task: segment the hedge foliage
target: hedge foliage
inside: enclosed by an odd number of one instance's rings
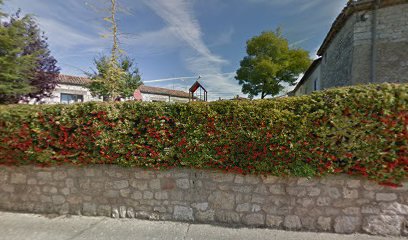
[[[307,96],[251,101],[225,101],[206,103],[174,104],[129,102],[117,103],[88,103],[69,105],[58,105],[38,106],[16,105],[0,107],[1,117],[0,165],[34,164],[44,166],[69,163],[78,165],[95,164],[112,164],[162,169],[180,167],[221,169],[233,172],[267,174],[282,176],[318,176],[335,173],[347,173],[353,175],[362,175],[384,184],[395,185],[406,179],[408,167],[408,85],[383,84],[335,89],[320,92]]]

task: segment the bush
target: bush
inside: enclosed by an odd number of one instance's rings
[[[408,85],[384,84],[335,89],[319,92],[306,96],[254,101],[226,101],[206,103],[175,104],[127,102],[119,103],[87,103],[71,105],[56,105],[38,106],[14,105],[1,107],[0,129],[0,164],[5,165],[33,164],[43,166],[66,164],[84,165],[89,164],[112,164],[160,169],[179,167],[222,169],[232,172],[266,174],[281,176],[304,176],[309,177],[335,173],[347,173],[353,175],[361,175],[385,184],[398,184],[406,178],[408,167]]]

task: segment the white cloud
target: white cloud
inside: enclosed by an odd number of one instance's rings
[[[144,0],[145,4],[151,8],[157,15],[163,19],[167,26],[177,38],[189,47],[189,49],[183,49],[181,55],[184,60],[187,69],[196,75],[203,75],[209,77],[204,77],[200,80],[209,92],[209,96],[211,99],[215,99],[219,96],[232,96],[240,92],[240,87],[233,78],[233,75],[221,75],[222,71],[222,66],[228,63],[226,60],[219,56],[212,53],[208,46],[204,43],[202,31],[198,21],[194,14],[193,9],[192,2],[187,0]]]

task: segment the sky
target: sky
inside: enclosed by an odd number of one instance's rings
[[[188,91],[189,87],[201,76],[200,81],[207,90],[209,99],[214,100],[219,98],[228,99],[237,95],[244,96],[241,92],[241,87],[234,78],[236,72],[242,59],[246,54],[246,41],[264,31],[275,31],[279,26],[293,48],[302,48],[308,50],[311,58],[316,58],[316,53],[334,20],[348,0],[118,0],[120,10],[118,14],[120,46],[124,53],[135,60],[145,85]],[[11,13],[21,8],[23,14],[32,14],[48,38],[49,47],[63,74],[83,76],[85,72],[94,69],[93,60],[99,56],[110,53],[111,41],[107,38],[109,26],[102,19],[108,15],[109,0],[5,0],[4,11]]]

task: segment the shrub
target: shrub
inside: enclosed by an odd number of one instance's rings
[[[174,104],[129,102],[117,103],[88,103],[69,105],[56,105],[38,106],[14,105],[0,107],[1,117],[0,165],[33,164],[43,166],[66,164],[84,165],[89,164],[112,164],[160,169],[179,167],[221,169],[232,172],[243,173],[270,174],[280,176],[321,176],[326,174],[341,173],[364,176],[385,184],[398,184],[406,178],[408,167],[408,85],[384,84],[334,89],[318,92],[308,96],[252,101],[225,101],[206,103]]]

